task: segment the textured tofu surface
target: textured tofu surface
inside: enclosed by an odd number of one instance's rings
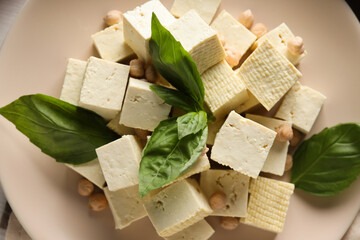
[[[97,158],[89,162],[78,165],[66,164],[65,165],[81,175],[93,183],[97,186],[102,189],[105,185],[106,182],[98,159]]]
[[[221,2],[221,0],[175,0],[170,11],[176,17],[180,17],[182,16],[190,10],[192,9],[196,10],[196,11],[203,20],[209,25],[214,16]]]
[[[236,112],[240,114],[248,111],[255,108],[260,105],[260,103],[253,94],[249,91],[247,91],[248,93],[248,100],[247,100],[238,106],[235,110]]]
[[[235,112],[232,111],[216,136],[214,145],[211,154],[211,159],[221,164],[229,167],[245,175],[255,178],[258,176],[268,156],[271,146],[272,146],[276,136],[276,132],[261,125],[251,120],[244,118]]]
[[[107,188],[108,187],[104,188],[104,192],[109,204],[115,223],[115,229],[122,229],[128,226],[133,222],[147,216],[146,210],[143,205],[143,200],[139,196],[139,188],[137,184],[133,186],[116,191],[111,191]]]
[[[181,231],[169,237],[165,238],[167,240],[206,240],[210,238],[215,232],[213,228],[205,221],[207,220],[202,220]]]
[[[151,24],[152,12],[154,12],[163,26],[166,27],[173,23],[176,19],[174,17],[159,0],[151,0],[136,8],[123,14],[123,25],[124,37],[125,41],[131,48],[135,52],[137,56],[147,62],[151,61],[151,58],[149,54],[149,47],[148,43],[151,36]]]
[[[133,50],[125,43],[123,31],[123,23],[121,22],[109,27],[99,32],[92,35],[91,37],[96,48],[102,59],[117,62],[127,58],[134,54]]]
[[[85,61],[69,58],[68,61],[63,85],[60,97],[61,100],[68,102],[74,105],[78,105],[80,97],[80,94],[83,83],[84,76],[87,64],[87,62]]]
[[[257,179],[252,179],[251,181],[249,190],[250,194],[246,218],[240,218],[240,222],[260,228],[277,233],[282,232],[284,225],[287,212],[291,196],[294,190],[294,185],[290,183],[284,182],[262,177],[258,177]]]
[[[84,80],[80,96],[79,106],[86,108],[95,112],[107,120],[112,120],[121,109],[124,96],[128,80],[129,72],[130,67],[128,65],[120,64],[94,57],[90,57],[86,68]]]
[[[212,28],[222,35],[225,39],[226,45],[234,48],[240,52],[241,56],[245,54],[255,41],[256,40],[256,36],[243,25],[232,16],[227,11],[223,10],[215,19],[211,25]]]
[[[169,30],[176,40],[180,41],[185,50],[188,51],[191,56],[196,64],[199,72],[201,74],[209,68],[219,62],[225,58],[225,52],[215,30],[214,30],[207,24],[201,18],[195,10],[191,10],[185,14],[168,27],[168,31]]]
[[[232,69],[225,60],[223,60],[204,72],[201,76],[204,85],[205,91],[205,102],[215,117],[219,118],[223,118],[232,110],[233,110],[248,99],[248,96],[246,88],[243,82],[238,75],[236,75]]]
[[[326,99],[324,95],[317,91],[306,86],[302,86],[298,81],[286,95],[283,101],[275,115],[275,117],[286,120],[292,123],[295,128],[302,132],[306,134],[310,131],[317,118],[319,114],[323,104]]]
[[[247,88],[266,109],[269,110],[277,103],[302,75],[294,66],[294,65],[287,60],[269,41],[265,41],[260,45],[256,49],[245,61],[237,71],[240,78],[244,81]]]
[[[287,49],[287,42],[296,36],[294,36],[294,35],[289,28],[284,22],[277,27],[267,33],[258,40],[256,42],[256,46],[260,45],[266,40],[267,40],[282,54],[292,63],[296,66],[300,61],[307,53],[306,51],[300,55],[294,55],[290,53]]]
[[[201,173],[200,182],[200,186],[207,199],[210,199],[212,195],[218,191],[224,192],[227,197],[226,204],[224,208],[214,210],[211,215],[220,216],[243,217],[246,216],[248,197],[249,180],[250,178],[238,172],[231,170],[209,170]]]
[[[203,219],[205,217],[209,215],[212,211],[206,199],[196,181],[192,179],[185,179],[169,186],[153,196],[144,204],[149,217],[158,234],[163,237],[168,237],[181,231]]]
[[[123,125],[128,127],[137,128],[145,130],[153,131],[161,121],[167,119],[171,110],[171,106],[167,104],[150,89],[150,87],[152,84],[144,80],[140,80],[132,78],[130,78],[124,102],[123,109],[122,109],[119,123]]]
[[[120,119],[121,112],[119,112],[115,117],[115,118],[110,121],[106,126],[115,132],[120,135],[135,135],[135,130],[133,128],[127,127],[119,123]]]
[[[275,140],[271,148],[268,156],[261,171],[271,173],[280,176],[284,174],[286,159],[288,151],[289,141],[281,142]],[[291,126],[291,123],[285,121],[267,117],[256,115],[250,114],[246,114],[246,118],[250,119],[270,129],[275,131],[275,129],[284,124],[287,124]]]
[[[138,184],[138,173],[140,161],[141,160],[142,148],[136,137],[131,135],[126,135],[121,138],[96,149],[96,153],[98,157],[106,182],[110,191],[114,191],[136,185]]]

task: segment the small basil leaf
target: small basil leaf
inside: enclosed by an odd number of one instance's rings
[[[153,63],[158,72],[172,85],[177,89],[191,98],[197,103],[195,107],[199,110],[203,110],[204,96],[204,87],[195,63],[188,52],[182,47],[181,43],[176,40],[169,31],[162,26],[154,13],[153,12],[151,25],[152,33],[149,43],[149,48]]]
[[[314,195],[323,196],[332,196],[342,191],[355,181],[360,173],[360,123],[343,123],[330,128],[326,128],[318,134],[314,135],[309,139],[303,142],[294,154],[291,181],[296,187]]]
[[[150,88],[153,91],[162,99],[168,104],[179,108],[185,111],[186,112],[190,112],[198,110],[193,106],[197,106],[196,105],[191,98],[177,90],[172,89],[168,88],[158,85],[151,85]]]
[[[52,97],[40,94],[23,96],[6,106],[0,109],[0,114],[13,123],[19,131],[28,137],[30,141],[41,149],[46,154],[56,159],[55,161],[73,164],[79,164],[88,162],[96,158],[95,149],[112,141],[116,140],[119,136],[107,128],[105,120],[96,114],[92,112]]]
[[[166,184],[167,184],[179,177],[183,173],[199,158],[206,143],[207,135],[207,127],[196,134],[189,135],[179,140],[178,133],[178,125],[175,117],[163,121],[157,126],[152,135],[143,152],[139,172],[139,193],[142,198],[152,190],[159,188]]]
[[[207,125],[207,116],[206,112],[202,111],[198,112],[191,112],[177,118],[178,128],[178,135],[179,139],[181,139],[191,134],[195,134],[204,129]]]

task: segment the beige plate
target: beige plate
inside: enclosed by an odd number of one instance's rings
[[[76,182],[79,176],[42,153],[8,122],[0,117],[0,153],[0,179],[7,197],[16,215],[33,239],[42,240],[66,240],[158,239],[157,235],[147,219],[142,220],[121,231],[115,231],[110,211],[95,213],[88,210],[86,198],[79,197],[76,191]],[[275,0],[271,1],[265,0],[223,0],[222,6],[235,16],[249,8],[253,10],[257,22],[264,22],[270,29],[285,21],[296,34],[304,38],[308,54],[299,68],[303,73],[303,82],[329,97],[311,134],[340,122],[360,121],[360,100],[359,96],[360,84],[360,27],[355,17],[343,0],[309,0],[303,1]],[[87,0],[46,0],[30,0],[16,21],[2,49],[0,59],[0,107],[25,94],[42,93],[58,97],[60,93],[67,57],[85,59],[95,53],[89,36],[102,28],[102,18],[109,9],[129,10],[143,2],[138,0],[129,1],[109,0],[105,1]],[[360,180],[337,197],[321,198],[312,196],[297,190],[292,198],[284,232],[278,235],[243,225],[234,231],[224,231],[220,229],[216,218],[209,221],[217,231],[212,239],[248,239],[325,240],[340,239],[350,224],[360,206]],[[169,8],[172,0],[164,2]]]

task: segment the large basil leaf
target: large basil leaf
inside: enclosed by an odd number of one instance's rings
[[[181,139],[191,134],[195,134],[204,129],[207,125],[207,116],[206,112],[202,111],[198,112],[191,112],[177,118],[178,128],[178,135],[179,139]]]
[[[164,87],[160,85],[151,85],[150,88],[153,91],[162,99],[168,104],[179,108],[185,111],[185,112],[189,112],[196,111],[196,108],[193,106],[197,106],[196,105],[191,98],[181,92],[180,91]]]
[[[360,123],[343,123],[330,128],[326,128],[318,134],[303,142],[294,154],[291,181],[296,187],[314,195],[323,196],[329,196],[337,194],[346,188],[355,181],[360,173]]]
[[[199,158],[206,143],[207,135],[207,127],[196,134],[191,134],[179,140],[177,118],[172,118],[163,121],[157,126],[152,135],[143,152],[139,172],[139,193],[142,198],[153,189],[157,189],[179,177],[183,173]]]
[[[95,149],[112,141],[116,140],[119,136],[107,128],[105,120],[96,114],[92,112],[52,97],[40,94],[23,96],[6,106],[0,109],[0,114],[10,121],[15,124],[16,128],[29,138],[30,141],[41,149],[45,153],[54,158],[59,162],[74,164],[79,164],[88,162],[96,158]]]
[[[171,84],[182,93],[193,99],[195,111],[203,110],[204,96],[204,87],[195,63],[188,52],[182,47],[181,43],[176,40],[169,31],[162,26],[154,13],[153,12],[151,25],[152,33],[149,43],[150,53],[154,65],[158,72]]]

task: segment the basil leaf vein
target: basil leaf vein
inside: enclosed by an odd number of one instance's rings
[[[191,112],[177,118],[178,128],[178,135],[179,139],[181,139],[191,134],[195,134],[204,129],[207,125],[207,116],[206,112],[202,111],[198,111],[200,112]]]

